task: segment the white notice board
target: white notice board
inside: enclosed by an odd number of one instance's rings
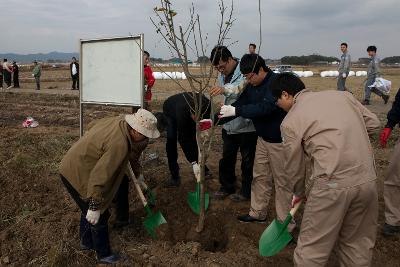
[[[106,104],[115,105],[134,106],[138,107],[143,105],[143,92],[144,88],[143,73],[143,34],[136,36],[123,37],[89,40],[80,40],[80,95],[81,103],[94,104]]]

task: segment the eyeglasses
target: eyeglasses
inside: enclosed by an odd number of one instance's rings
[[[214,67],[217,71],[221,72],[224,71],[228,62],[224,62],[215,66]]]
[[[250,81],[249,80],[256,74],[254,73],[250,72],[252,73],[244,74],[243,75],[246,79],[246,80]]]

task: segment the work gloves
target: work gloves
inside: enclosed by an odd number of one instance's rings
[[[387,139],[388,140],[391,133],[392,129],[388,127],[384,128],[380,134],[380,143],[382,148],[385,148],[387,143]]]
[[[343,73],[342,76],[344,78],[348,77],[347,76],[346,73]]]
[[[220,117],[222,118],[227,117],[231,117],[236,115],[236,112],[235,107],[234,107],[230,105],[223,105],[221,108],[220,113]]]
[[[86,216],[87,221],[91,224],[94,225],[98,223],[100,216],[100,210],[91,210],[89,209]]]
[[[198,163],[196,162],[192,162],[192,164],[193,172],[195,176],[197,181],[200,181],[200,167]]]

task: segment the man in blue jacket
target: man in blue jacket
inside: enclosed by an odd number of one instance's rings
[[[263,58],[256,54],[247,54],[242,57],[240,64],[240,69],[248,84],[243,92],[239,97],[236,102],[231,105],[224,105],[221,109],[220,113],[222,118],[226,117],[239,116],[251,119],[255,127],[258,136],[253,171],[253,180],[251,188],[251,205],[249,213],[238,217],[238,220],[244,222],[262,222],[266,221],[268,204],[272,194],[273,183],[275,186],[275,201],[277,216],[279,220],[283,221],[286,217],[289,208],[291,204],[292,195],[291,191],[286,188],[286,177],[284,169],[284,159],[282,142],[280,129],[280,125],[287,113],[275,104],[275,100],[269,87],[270,82],[277,76],[267,67]],[[291,230],[296,226],[292,223],[289,228]]]
[[[251,191],[251,185],[253,177],[253,167],[257,137],[254,126],[251,120],[241,117],[237,117],[223,125],[222,133],[223,145],[223,153],[222,158],[219,162],[219,179],[221,186],[219,190],[214,195],[214,199],[223,199],[231,194],[231,199],[237,201],[241,201],[250,199]],[[210,96],[224,95],[224,104],[229,105],[234,103],[240,95],[240,88],[244,82],[244,78],[240,70],[240,63],[239,59],[233,57],[228,48],[224,46],[217,46],[212,50],[210,60],[214,67],[219,73],[218,78],[219,86],[213,86],[210,90]],[[242,157],[241,167],[242,175],[242,185],[240,191],[234,195],[236,182],[235,167],[239,149]]]

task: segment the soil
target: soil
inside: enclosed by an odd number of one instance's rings
[[[60,181],[58,173],[58,164],[65,153],[79,137],[79,97],[76,91],[66,90],[69,84],[60,81],[57,89],[48,89],[38,92],[26,88],[22,90],[15,89],[0,93],[0,186],[1,190],[0,203],[0,266],[95,266],[95,253],[81,251],[79,247],[78,228],[80,215],[77,207],[65,190]],[[110,233],[112,248],[125,258],[116,266],[293,266],[292,259],[295,244],[291,244],[276,256],[267,258],[258,255],[258,241],[261,234],[269,223],[275,218],[274,201],[270,203],[267,223],[242,224],[235,220],[237,216],[248,212],[250,202],[235,203],[229,199],[221,201],[211,200],[207,216],[205,230],[200,234],[195,231],[197,219],[186,203],[187,192],[194,190],[195,186],[190,164],[186,162],[180,150],[179,163],[181,167],[182,185],[176,189],[163,188],[162,184],[169,176],[165,151],[165,136],[149,144],[145,152],[145,178],[157,197],[157,208],[169,222],[160,227],[158,233],[159,239],[155,241],[150,238],[142,224],[142,220],[146,215],[133,187],[130,188],[130,215],[132,224],[122,229],[113,228],[114,217],[110,218]],[[385,239],[379,231],[384,222],[383,209],[382,184],[390,153],[399,135],[397,128],[393,133],[387,149],[378,148],[378,135],[372,136],[371,141],[374,146],[379,179],[380,197],[380,210],[378,234],[373,259],[373,266],[400,266],[400,236]],[[214,175],[207,181],[208,191],[212,193],[218,189],[218,164],[222,150],[222,139],[218,131],[208,165]],[[129,112],[129,109],[98,106],[91,106],[86,109],[85,124],[96,118]],[[385,124],[385,114],[391,106],[380,104],[376,98],[371,108]],[[169,95],[178,90],[159,81],[154,95]],[[21,123],[29,115],[39,121],[39,128],[23,129]],[[334,252],[333,253],[327,266],[338,266]],[[146,161],[146,155],[156,152],[159,158]],[[53,87],[53,81],[49,81],[43,88]],[[160,108],[160,102],[155,101],[155,110]],[[301,222],[301,211],[296,217],[297,222]],[[294,233],[295,240],[298,233]],[[240,164],[237,164],[238,173]]]

